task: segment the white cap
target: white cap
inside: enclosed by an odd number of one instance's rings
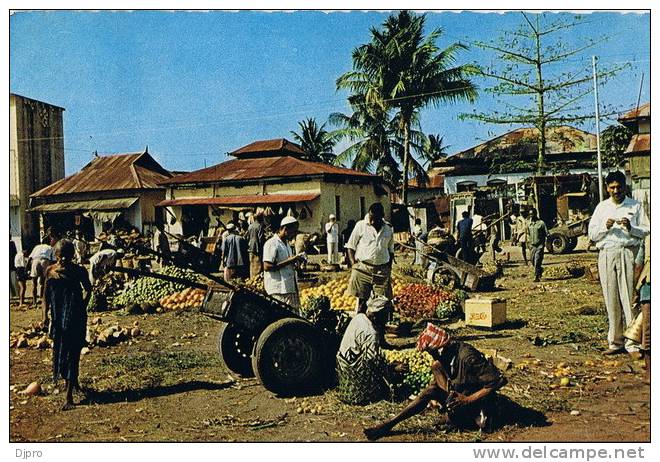
[[[281,220],[280,227],[295,223],[299,222],[298,221],[295,217],[290,216],[286,216]]]
[[[330,220],[337,218],[336,217],[334,214],[330,214],[329,217]]]
[[[249,217],[253,216],[253,213],[251,212],[247,212],[245,215],[245,217]]]
[[[229,223],[226,226],[226,228],[227,230],[231,230],[235,228],[235,225],[233,223]]]

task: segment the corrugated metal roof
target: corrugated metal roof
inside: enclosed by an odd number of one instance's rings
[[[428,179],[427,183],[422,186],[419,185],[416,178],[412,178],[409,183],[410,188],[440,189],[444,188],[444,174],[435,174],[429,171]]]
[[[116,210],[126,209],[132,206],[138,199],[137,197],[131,197],[127,198],[122,198],[95,200],[83,201],[71,201],[42,204],[32,208],[28,211],[51,213],[58,212],[90,211],[89,210],[99,211]]]
[[[265,155],[288,155],[293,154],[294,156],[305,155],[304,150],[298,145],[283,138],[277,138],[279,139],[263,140],[256,141],[229,153],[238,158],[254,157],[258,154]]]
[[[272,157],[245,159],[235,159],[210,167],[186,174],[176,176],[160,183],[164,185],[206,183],[230,182],[237,181],[264,180],[269,178],[302,177],[332,175],[337,175],[374,178],[382,181],[381,177],[358,171],[317,162],[308,161],[289,156]]]
[[[495,152],[510,148],[514,146],[526,147],[529,155],[535,155],[537,141],[540,131],[535,128],[520,128],[504,134],[473,147],[455,154],[446,159],[443,164],[449,163],[461,159],[486,159]],[[569,126],[548,127],[546,134],[546,154],[590,152],[596,150],[596,135]]]
[[[630,153],[650,151],[650,146],[651,134],[634,134],[625,152],[626,153]]]
[[[36,197],[87,192],[135,189],[160,189],[159,182],[171,178],[171,174],[161,166],[146,152],[132,153],[117,154],[97,157],[78,172],[55,182],[31,195],[31,197]]]
[[[194,197],[165,200],[157,204],[157,206],[204,205],[244,205],[255,206],[265,204],[274,204],[300,202],[304,202],[316,199],[321,195],[318,193],[300,193],[298,194],[282,194],[260,195],[227,196],[225,197]]]
[[[623,121],[632,120],[640,118],[650,118],[650,102],[643,105],[639,106],[639,108],[635,108],[619,117],[618,121]]]

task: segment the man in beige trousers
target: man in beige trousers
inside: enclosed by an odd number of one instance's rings
[[[599,250],[598,269],[608,316],[609,327],[608,334],[608,349],[602,354],[611,355],[636,351],[637,347],[630,341],[625,341],[623,334],[625,327],[633,321],[636,313],[632,312],[634,265],[635,257],[644,237],[649,233],[648,221],[640,202],[625,196],[626,180],[624,173],[617,171],[608,173],[606,178],[607,190],[610,197],[597,205],[589,224],[589,238],[594,241]]]

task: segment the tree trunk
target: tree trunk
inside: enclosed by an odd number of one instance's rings
[[[536,54],[537,58],[535,63],[536,65],[538,91],[537,89],[538,120],[537,127],[539,130],[539,138],[537,144],[538,149],[537,164],[537,174],[541,175],[545,173],[545,166],[544,157],[546,146],[546,135],[545,131],[546,125],[546,121],[544,109],[544,85],[542,71],[541,42],[541,36],[538,31],[538,16],[537,18],[537,28],[534,30],[536,46]]]
[[[409,128],[410,123],[406,118],[403,121],[404,141],[403,177],[402,194],[402,203],[407,206],[408,182],[408,171],[410,151]]]

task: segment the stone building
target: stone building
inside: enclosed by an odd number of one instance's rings
[[[18,245],[32,246],[39,238],[39,224],[38,217],[28,212],[30,195],[50,184],[64,177],[64,153],[63,116],[64,108],[15,94],[10,94],[10,110],[9,114],[10,130],[9,162],[10,224],[11,235]]]

